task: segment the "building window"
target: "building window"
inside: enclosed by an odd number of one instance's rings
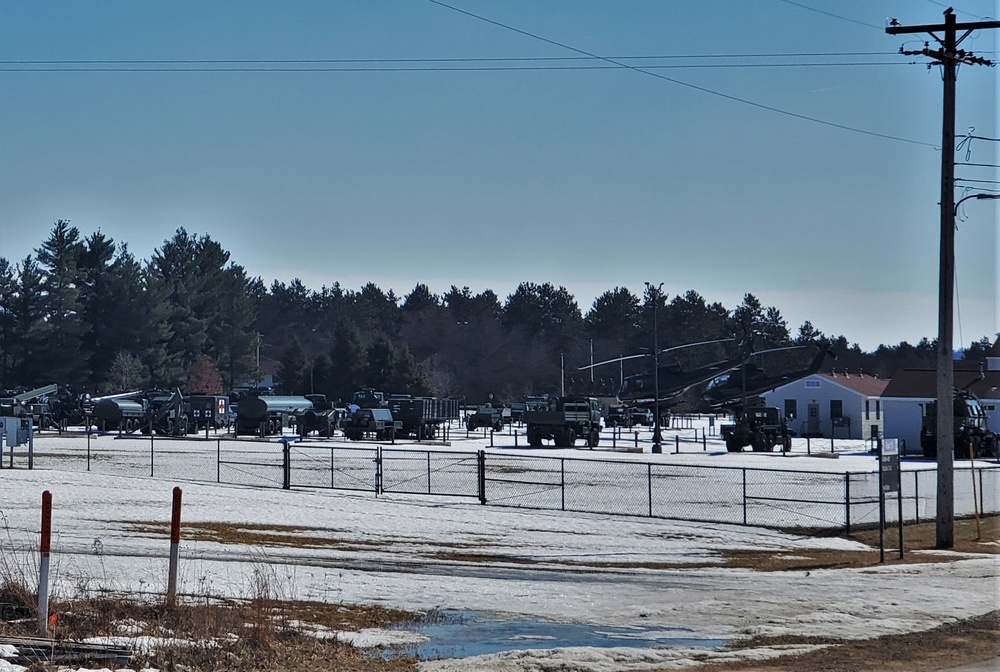
[[[810,389],[821,388],[821,381],[817,380],[805,380],[805,388]]]
[[[794,399],[785,399],[784,402],[784,415],[787,420],[795,420],[797,416],[797,401]]]
[[[876,420],[880,419],[880,400],[876,398],[875,403],[875,412]]]
[[[867,421],[870,417],[870,399],[866,399],[865,402],[865,418]]]
[[[830,400],[830,415],[831,419],[843,418],[843,405],[842,400]]]

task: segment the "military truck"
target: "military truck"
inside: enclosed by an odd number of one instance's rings
[[[573,397],[555,397],[548,399],[545,409],[528,409],[524,415],[528,444],[533,447],[541,447],[543,440],[552,440],[556,447],[564,448],[573,447],[578,438],[583,438],[591,449],[599,444],[601,425],[601,409],[599,400],[594,397]]]
[[[754,452],[772,452],[778,445],[785,451],[790,450],[792,432],[788,428],[785,420],[778,408],[759,406],[747,406],[737,410],[734,415],[734,423],[720,425],[720,432],[729,452],[741,452],[746,446],[750,446]]]
[[[1000,457],[998,445],[998,435],[989,428],[985,412],[979,399],[969,391],[957,390],[953,393],[954,423],[954,446],[955,458],[967,460],[970,456],[970,445],[973,457]],[[937,424],[936,401],[931,401],[924,406],[920,438],[924,458],[937,459]]]
[[[52,411],[49,401],[49,395],[56,393],[59,385],[52,384],[9,396],[0,399],[0,417],[30,417],[35,429],[45,429],[55,425],[52,415]]]
[[[196,430],[229,428],[231,422],[230,413],[230,400],[228,396],[222,395],[199,395],[188,396],[187,402],[190,406],[191,425]]]

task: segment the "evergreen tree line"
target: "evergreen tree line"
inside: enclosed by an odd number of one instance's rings
[[[826,336],[806,321],[793,335],[777,307],[766,307],[750,293],[733,309],[707,301],[694,290],[671,297],[648,285],[641,297],[620,286],[600,294],[585,314],[565,287],[524,282],[503,301],[490,289],[477,294],[454,285],[440,297],[419,283],[402,299],[370,282],[355,292],[334,284],[313,291],[296,280],[266,284],[230,259],[230,253],[208,235],[193,235],[181,228],[145,261],[99,231],[85,237],[69,221],[59,220],[34,254],[14,263],[0,256],[0,385],[5,389],[33,388],[52,382],[95,393],[187,385],[186,392],[219,392],[223,389],[189,389],[193,386],[230,388],[260,378],[260,360],[279,360],[280,391],[292,394],[319,393],[344,400],[362,386],[392,392],[460,398],[473,403],[492,398],[509,401],[529,393],[560,392],[614,395],[622,376],[650,369],[648,357],[581,370],[587,364],[650,351],[655,339],[660,349],[727,337],[733,340],[700,348],[679,349],[661,356],[661,363],[693,364],[698,359],[725,355],[749,339],[757,350],[789,344],[816,344],[836,355],[835,368],[888,377],[900,367],[934,367],[934,342],[924,339],[914,346],[905,342],[866,353],[842,336]],[[966,358],[982,359],[992,342],[986,336],[966,349]]]

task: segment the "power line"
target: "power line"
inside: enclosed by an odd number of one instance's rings
[[[810,11],[849,22],[867,27],[874,28],[881,31],[884,27],[853,19],[829,12],[811,7],[792,0],[779,0],[785,3],[791,5]]]
[[[729,100],[794,118],[848,131],[895,141],[934,148],[938,147],[932,143],[870,131],[793,112],[756,102],[686,82],[606,57],[602,57],[587,51],[549,39],[447,4],[439,0],[426,0],[429,2],[450,10],[545,43],[575,52],[592,58],[596,58],[629,70]]]
[[[564,71],[613,70],[621,69],[619,65],[535,65],[513,66],[500,65],[484,66],[445,66],[423,67],[419,66],[401,67],[396,66],[352,67],[280,67],[276,65],[261,67],[240,66],[226,67],[222,66],[200,67],[193,65],[178,67],[147,67],[143,66],[127,67],[96,66],[40,67],[0,67],[0,72],[209,72],[249,72],[253,73],[272,72],[441,72]],[[832,67],[867,67],[921,65],[914,61],[908,62],[889,62],[819,63],[714,64],[646,65],[643,70],[698,69],[732,69]]]
[[[968,16],[972,16],[978,18],[989,18],[987,17],[978,15],[970,12],[954,9],[953,11],[959,14],[964,14]],[[951,7],[951,5],[935,0],[925,0],[928,2],[942,8],[947,8]]]
[[[501,62],[516,61],[533,62],[556,61],[603,60],[595,56],[565,56],[561,57],[463,57],[441,58],[401,58],[397,59],[379,58],[307,59],[159,59],[135,60],[113,59],[89,60],[76,59],[58,60],[0,60],[0,64],[15,65],[53,65],[66,64],[111,65],[137,64],[142,65],[167,64],[297,64],[318,63],[322,64],[337,63],[415,63],[438,62]],[[692,54],[652,55],[624,55],[603,57],[618,60],[716,59],[755,58],[793,58],[876,56],[895,56],[899,52],[886,51],[882,52],[802,52],[768,53]]]

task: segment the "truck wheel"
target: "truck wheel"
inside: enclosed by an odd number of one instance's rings
[[[577,435],[574,429],[570,428],[571,429],[566,430],[565,439],[566,447],[574,447],[577,439]]]
[[[528,444],[533,447],[541,447],[542,443],[542,439],[538,432],[530,428],[527,432],[527,436]]]
[[[595,429],[590,432],[588,444],[590,448],[594,448],[599,445],[600,437],[600,431]]]
[[[727,452],[742,452],[743,448],[742,444],[738,440],[734,438],[727,438],[726,441]]]

